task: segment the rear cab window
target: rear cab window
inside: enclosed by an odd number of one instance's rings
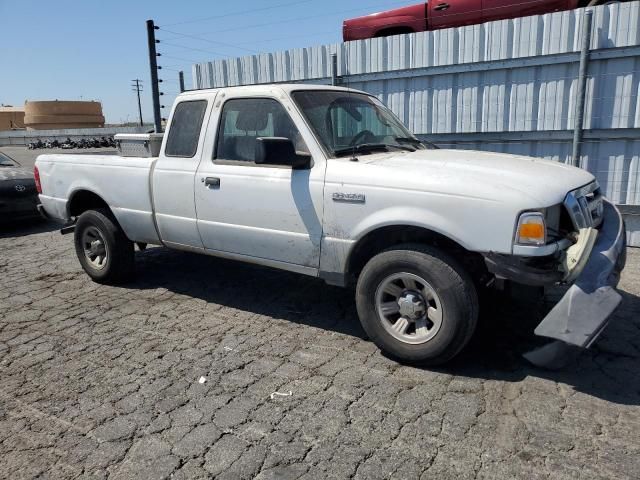
[[[196,153],[205,112],[207,105],[207,100],[196,100],[192,101],[182,101],[176,106],[169,129],[167,141],[165,149],[165,155],[169,157],[177,157],[192,158]]]

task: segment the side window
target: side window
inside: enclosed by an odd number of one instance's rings
[[[301,153],[310,153],[298,130],[285,109],[278,101],[272,99],[256,98],[231,99],[224,104],[218,129],[215,159],[236,161],[255,162],[256,139],[260,137],[283,137],[292,140],[297,151]]]
[[[196,101],[183,101],[176,106],[169,130],[165,152],[165,156],[192,158],[196,152],[205,111],[208,103],[204,100]]]

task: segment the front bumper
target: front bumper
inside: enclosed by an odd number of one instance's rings
[[[566,345],[588,348],[592,345],[607,325],[610,317],[621,303],[622,298],[616,290],[621,274],[626,262],[626,235],[624,223],[621,214],[613,204],[604,200],[603,221],[594,245],[584,266],[574,282],[559,302],[535,329],[535,334],[556,340],[562,344],[548,345],[525,355],[528,360],[537,365],[548,367],[552,357],[557,357]]]

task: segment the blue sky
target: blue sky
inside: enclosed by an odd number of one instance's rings
[[[343,0],[286,0],[188,1],[176,2],[137,0],[123,1],[73,0],[0,0],[0,104],[22,105],[25,100],[74,99],[101,100],[108,122],[135,121],[137,117],[137,103],[130,87],[131,79],[138,78],[144,80],[143,111],[145,120],[152,119],[145,21],[151,18],[165,30],[206,38],[208,42],[161,31],[157,31],[158,39],[167,41],[158,46],[164,68],[160,76],[166,81],[161,89],[166,92],[163,102],[168,107],[178,89],[177,70],[185,70],[187,89],[191,86],[191,64],[225,56],[241,56],[256,51],[265,52],[341,41],[341,20],[415,2],[411,0],[367,0],[347,2]]]

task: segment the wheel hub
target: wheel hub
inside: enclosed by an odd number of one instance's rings
[[[101,240],[96,240],[90,243],[90,250],[91,254],[96,255],[97,255],[104,252],[104,246]]]
[[[105,267],[109,256],[105,240],[99,229],[94,226],[89,226],[82,234],[82,245],[85,257],[91,267],[96,269],[101,270]]]
[[[398,340],[408,344],[423,344],[434,338],[439,331],[443,320],[443,311],[440,298],[435,289],[423,278],[412,273],[404,272],[399,272],[390,275],[381,281],[375,293],[375,304],[379,319],[387,332]]]
[[[413,292],[406,292],[398,299],[399,311],[402,316],[407,317],[412,320],[415,320],[423,316],[425,312],[425,302],[421,294]]]

